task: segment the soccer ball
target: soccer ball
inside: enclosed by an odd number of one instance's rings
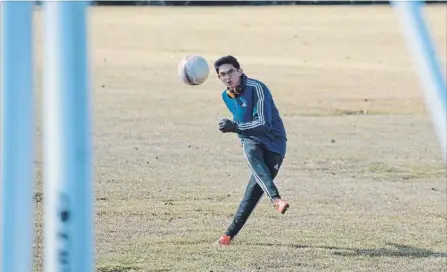
[[[207,62],[202,56],[194,55],[190,55],[183,58],[180,62],[178,66],[178,73],[180,78],[185,84],[190,85],[199,85],[203,83],[207,79],[209,75],[209,67]]]

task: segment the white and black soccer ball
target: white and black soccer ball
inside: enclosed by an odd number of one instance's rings
[[[178,66],[178,73],[180,78],[185,84],[190,85],[199,85],[203,83],[208,78],[209,74],[209,66],[207,61],[202,56],[196,55],[190,55],[183,58],[180,62]]]

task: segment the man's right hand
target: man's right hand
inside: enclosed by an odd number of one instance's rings
[[[233,133],[237,132],[237,123],[231,120],[227,119],[222,119],[219,123],[219,130],[224,133],[233,132]]]

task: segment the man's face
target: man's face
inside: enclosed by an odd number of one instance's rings
[[[236,86],[240,84],[240,78],[242,74],[242,70],[240,69],[235,68],[233,65],[229,64],[223,64],[223,65],[219,67],[218,76],[221,81],[228,87],[232,89],[236,87]]]

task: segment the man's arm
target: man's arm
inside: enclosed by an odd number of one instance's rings
[[[271,127],[271,112],[270,93],[267,87],[253,81],[248,81],[246,84],[254,88],[255,91],[253,97],[253,120],[249,122],[241,122],[237,123],[237,133],[248,136],[253,135],[258,135],[270,131]]]

